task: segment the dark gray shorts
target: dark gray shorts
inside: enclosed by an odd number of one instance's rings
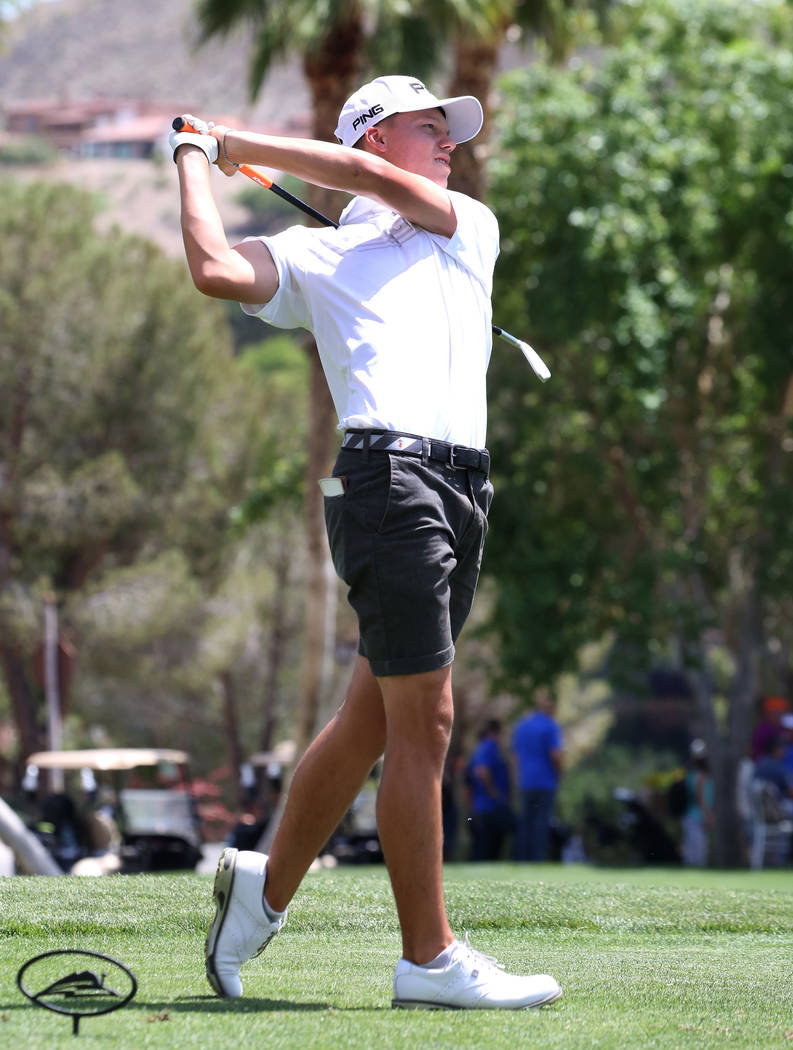
[[[454,645],[471,608],[478,579],[493,487],[484,473],[382,451],[340,450],[333,473],[345,479],[344,494],[325,497],[325,518],[335,570],[348,587],[348,598],[358,617],[360,634],[359,652],[368,659],[375,676],[421,673],[448,665],[454,659]]]

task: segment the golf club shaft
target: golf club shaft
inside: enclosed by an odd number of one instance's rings
[[[259,170],[247,164],[241,164],[236,167],[241,173],[259,185],[271,191],[321,224],[329,227],[338,228],[339,224],[280,186]],[[507,332],[493,323],[492,328],[493,333],[512,345],[520,349],[535,373],[543,383],[552,375],[543,360],[530,345]],[[172,123],[173,130],[197,133],[196,129],[181,117],[175,117]]]
[[[336,227],[338,224],[277,184],[265,174],[257,169],[247,164],[242,164],[237,167],[241,173],[262,187],[268,189],[287,202],[324,225]],[[173,130],[197,133],[196,129],[181,117],[175,117],[172,123]]]

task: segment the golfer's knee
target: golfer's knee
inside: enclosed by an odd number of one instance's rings
[[[423,764],[441,768],[449,746],[453,724],[452,705],[444,700],[437,702],[430,700],[422,710],[411,717],[389,720],[386,739],[386,753],[394,757],[403,752]]]

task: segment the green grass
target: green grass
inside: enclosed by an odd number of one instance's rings
[[[552,972],[564,986],[564,997],[549,1008],[522,1012],[403,1012],[390,1009],[390,982],[400,943],[387,877],[382,868],[337,869],[309,876],[295,901],[284,934],[243,971],[247,998],[234,1002],[217,1000],[203,976],[203,939],[210,914],[211,877],[158,875],[99,879],[0,878],[0,1045],[18,1050],[78,1046],[116,1050],[247,1047],[322,1050],[517,1048],[627,1048],[793,1047],[793,872],[609,871],[575,867],[450,866],[446,877],[449,914],[456,931],[470,930],[473,945],[500,958],[512,970]],[[16,970],[31,955],[58,947],[80,947],[117,956],[136,973],[140,990],[131,1005],[115,1014],[83,1021],[75,1044],[69,1020],[32,1007],[16,989]]]

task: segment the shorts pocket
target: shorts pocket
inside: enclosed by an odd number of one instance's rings
[[[387,515],[390,503],[392,478],[391,469],[391,456],[381,452],[371,452],[366,456],[360,452],[343,450],[336,462],[334,474],[346,476],[346,488],[343,499],[335,501],[343,504],[344,512],[355,519],[359,528],[369,533],[378,533]]]
[[[485,478],[480,485],[474,485],[474,494],[476,502],[483,514],[487,517],[491,506],[494,494],[494,489],[492,484],[489,479]]]

